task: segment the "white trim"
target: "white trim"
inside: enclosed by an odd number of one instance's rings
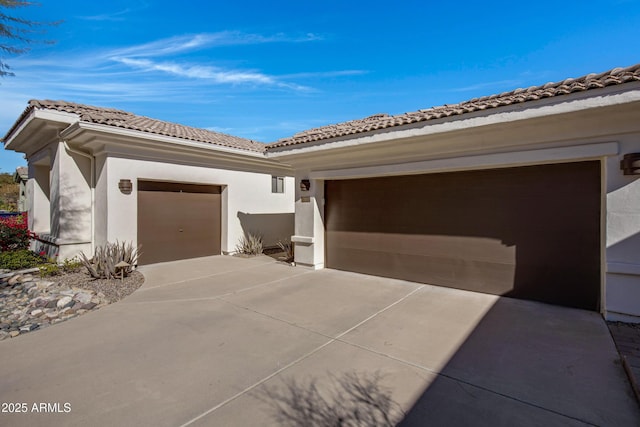
[[[162,142],[185,147],[194,148],[210,151],[215,151],[252,157],[263,160],[268,161],[265,155],[262,153],[251,151],[247,149],[240,149],[227,147],[213,143],[200,142],[188,140],[176,137],[167,136],[148,132],[144,132],[136,130],[117,128],[113,126],[83,122],[78,122],[61,133],[61,137],[71,138],[75,138],[77,133],[83,130],[105,133],[118,137],[145,139],[155,143]]]
[[[607,265],[607,273],[610,274],[640,275],[640,264],[623,263],[615,262],[608,262]]]
[[[311,270],[320,270],[325,268],[324,263],[312,264],[297,262],[295,262],[295,267],[297,268],[301,268]]]
[[[305,244],[313,244],[315,240],[313,237],[302,236],[298,236],[294,235],[295,236],[291,236],[291,242]]]
[[[267,158],[274,158],[305,154],[315,152],[402,139],[421,137],[471,129],[476,129],[491,125],[510,123],[544,117],[557,116],[563,114],[636,102],[640,101],[640,91],[637,86],[625,92],[606,93],[593,97],[591,93],[579,94],[588,98],[568,99],[564,97],[560,99],[551,98],[491,109],[471,112],[459,115],[382,129],[354,135],[345,135],[336,138],[298,144],[292,146],[274,147],[267,152]]]
[[[41,119],[47,121],[51,121],[70,124],[76,122],[81,118],[78,114],[65,112],[46,109],[47,110],[34,110],[35,114],[35,118]]]
[[[576,160],[593,159],[605,156],[613,156],[619,154],[619,144],[615,142],[601,143],[555,148],[491,154],[448,158],[398,164],[329,170],[314,171],[310,173],[310,179],[337,179],[360,178],[379,176],[388,176],[450,171],[507,167],[528,164],[538,164]]]
[[[21,134],[28,125],[33,121],[37,119],[62,123],[69,124],[79,121],[79,117],[77,114],[48,110],[43,110],[33,109],[15,130],[11,134],[7,139],[5,143],[5,148],[14,150],[10,146],[17,136]]]

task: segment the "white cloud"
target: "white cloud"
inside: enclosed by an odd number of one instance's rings
[[[132,67],[147,71],[159,71],[177,76],[198,79],[204,79],[216,84],[251,84],[280,87],[303,91],[310,90],[310,88],[296,84],[278,81],[276,77],[267,75],[259,72],[247,70],[227,70],[212,66],[179,64],[174,62],[156,62],[146,59],[141,59],[121,57],[114,57],[110,59]]]
[[[303,73],[299,75],[281,76],[270,75],[256,70],[241,70],[227,69],[208,64],[195,64],[176,59],[172,60],[155,60],[159,58],[165,58],[179,55],[184,53],[221,46],[257,44],[284,42],[293,43],[314,41],[322,39],[318,35],[311,33],[294,37],[279,33],[271,35],[264,35],[231,31],[177,36],[117,49],[105,53],[105,57],[109,60],[143,72],[161,72],[180,77],[206,80],[215,84],[226,84],[235,85],[244,84],[268,86],[299,91],[312,91],[310,87],[283,80],[291,78],[296,78],[345,75],[356,74],[361,72],[356,70],[339,71],[324,73]]]
[[[273,78],[261,73],[248,71],[240,71],[222,70],[215,67],[198,65],[186,66],[171,62],[156,62],[146,59],[140,59],[121,57],[112,57],[113,60],[135,68],[139,68],[148,71],[160,71],[184,77],[204,79],[210,79],[217,83],[245,83],[276,84]]]
[[[217,46],[247,44],[312,42],[321,38],[314,34],[291,36],[284,34],[263,35],[243,33],[235,31],[177,36],[135,45],[112,49],[59,51],[50,51],[42,55],[30,54],[17,57],[10,62],[17,76],[0,81],[4,108],[0,112],[0,128],[8,129],[26,106],[29,99],[58,99],[105,106],[138,103],[153,104],[171,99],[172,103],[182,103],[189,105],[223,103],[231,97],[249,95],[254,99],[261,96],[273,96],[260,91],[269,90],[279,90],[278,96],[286,96],[312,92],[313,88],[301,83],[306,80],[363,74],[361,70],[344,70],[295,73],[284,75],[277,75],[257,69],[224,66],[216,63],[190,58],[187,54],[196,50],[213,49]],[[268,129],[256,129],[254,133],[268,132]]]
[[[303,36],[294,37],[279,33],[272,35],[264,35],[240,32],[238,31],[223,31],[214,33],[205,33],[175,36],[137,45],[115,50],[110,53],[114,56],[152,57],[163,56],[219,46],[247,45],[271,43],[286,42],[291,43],[308,42],[322,40],[320,36],[310,33]]]
[[[96,15],[88,16],[77,16],[78,19],[93,21],[124,21],[125,19],[123,15],[128,15],[132,10],[128,8],[121,11]]]
[[[159,40],[151,42],[113,50],[109,54],[116,57],[126,56],[141,57],[152,57],[163,56],[190,51],[209,46],[211,35],[199,34],[201,35],[178,36]]]

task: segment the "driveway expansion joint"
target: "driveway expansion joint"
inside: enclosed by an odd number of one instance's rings
[[[135,292],[145,292],[161,288],[168,286],[209,278],[231,273],[242,272],[256,268],[262,267],[265,265],[259,264],[253,266],[247,267],[240,269],[228,270],[196,277],[176,281],[148,287],[144,286]],[[149,269],[143,266],[138,270],[144,274],[145,269]]]
[[[577,417],[559,412],[534,403],[523,400],[474,383],[463,379],[453,375],[447,374],[401,358],[364,346],[341,339],[337,339],[336,341],[358,348],[395,361],[424,371],[438,376],[452,380],[459,384],[463,384],[519,403],[532,407],[570,419],[592,426],[598,426],[598,425]]]
[[[264,383],[323,349],[324,348],[337,341],[343,336],[354,330],[375,317],[403,301],[421,289],[426,285],[421,285],[407,294],[373,314],[369,316],[365,319],[334,337],[329,337],[328,341],[324,343],[293,361],[234,395],[192,419],[181,425],[180,427],[186,427],[203,418],[220,408],[253,390]],[[291,323],[285,320],[245,307],[223,300],[228,303],[233,305],[253,312],[288,324],[323,336],[325,335]]]
[[[164,300],[146,301],[125,301],[125,303],[134,304],[156,304],[167,303],[190,302],[213,300],[218,300],[228,302],[223,298],[226,297],[231,296],[245,292],[290,279],[296,277],[302,276],[311,272],[309,271],[305,271],[298,274],[262,283],[222,294],[208,297],[186,298],[180,298]],[[175,282],[171,284],[183,283],[188,281],[183,281],[181,282]],[[159,287],[151,288],[148,290],[156,289]],[[198,278],[193,280],[199,280]]]

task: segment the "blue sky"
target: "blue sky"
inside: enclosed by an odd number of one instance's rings
[[[215,130],[268,143],[306,129],[381,113],[397,114],[582,75],[640,62],[640,0],[493,2],[368,1],[364,2],[320,1],[125,1],[93,2],[62,0],[42,0],[41,5],[24,8],[15,13],[32,20],[65,20],[42,37],[58,41],[54,45],[35,44],[27,55],[3,57],[17,76],[0,79],[0,136],[5,134],[31,99],[56,99],[116,108],[163,120]],[[10,172],[25,162],[20,154],[1,150],[0,172]]]

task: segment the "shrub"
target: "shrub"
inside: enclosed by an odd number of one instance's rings
[[[282,257],[285,262],[293,262],[294,260],[294,246],[292,242],[288,241],[284,241],[278,240],[277,244],[282,250],[285,254],[285,255],[286,256]]]
[[[45,263],[46,263],[47,259],[31,251],[24,249],[16,250],[0,252],[0,268],[4,269],[15,270],[30,268],[36,267]]]
[[[262,236],[258,235],[259,234],[248,233],[246,237],[244,236],[241,237],[239,242],[236,246],[236,252],[243,254],[250,255],[257,255],[262,253],[263,249],[263,245]]]
[[[60,266],[59,266],[55,263],[53,263],[50,262],[39,267],[41,277],[55,276],[60,274],[61,270]]]
[[[27,218],[26,214],[0,219],[0,250],[3,251],[23,250],[28,248],[30,238],[36,236],[27,229]]]
[[[67,272],[65,273],[70,273],[78,271],[83,265],[81,261],[75,257],[70,259],[68,258],[64,260],[61,266],[62,271]]]
[[[107,279],[120,277],[121,271],[127,276],[132,272],[134,267],[137,263],[140,247],[134,248],[131,242],[128,243],[115,241],[116,243],[107,243],[96,248],[94,256],[91,260],[83,253],[80,254],[80,261],[92,277]],[[128,263],[128,267],[122,269],[114,267],[121,261]]]

